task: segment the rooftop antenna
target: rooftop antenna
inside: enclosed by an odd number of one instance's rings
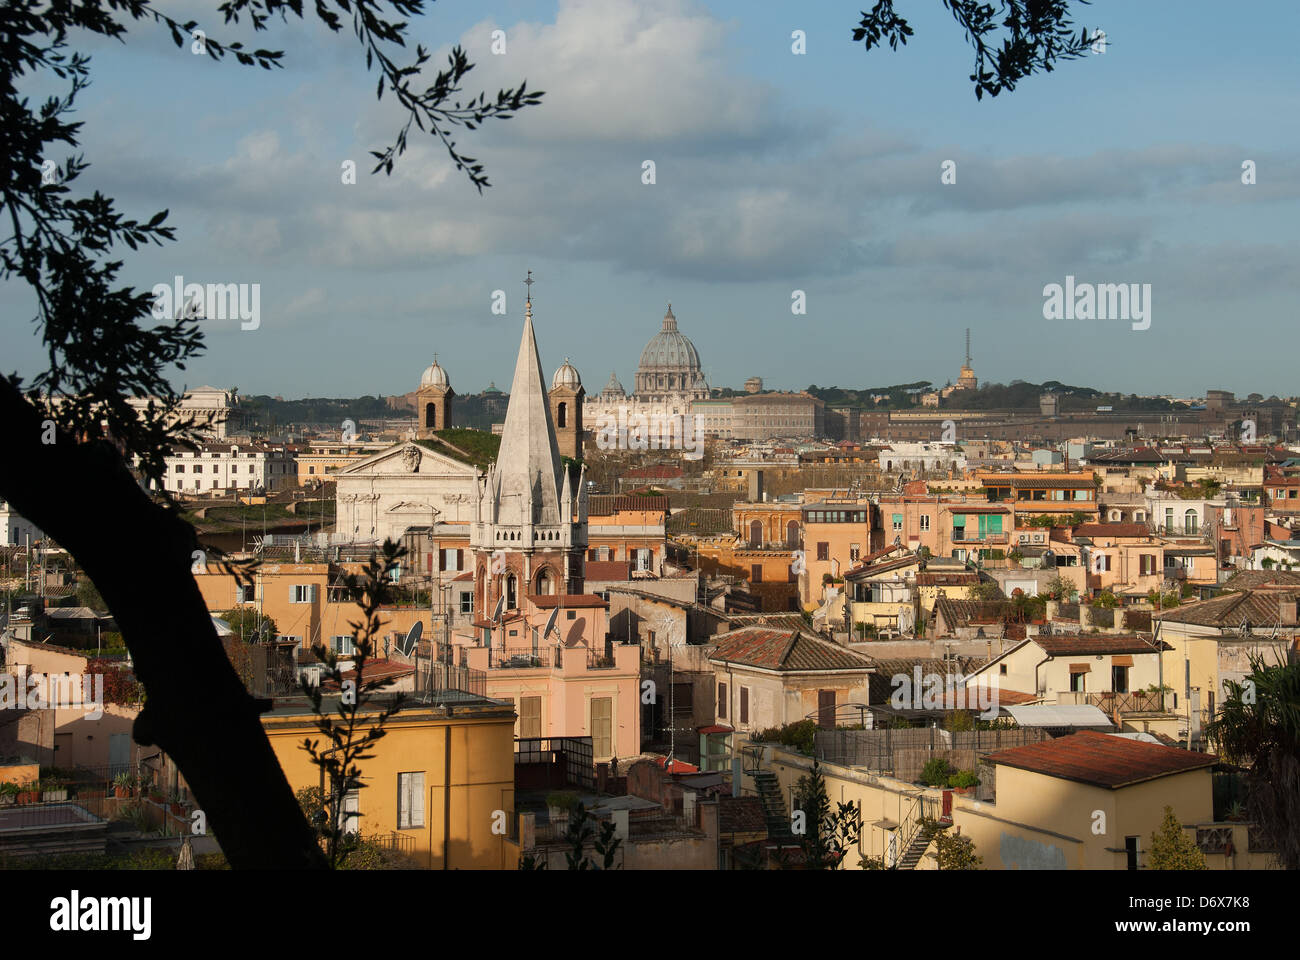
[[[965,342],[966,346],[965,353],[965,364],[968,368],[971,364],[970,341],[970,328],[966,328],[965,333]]]

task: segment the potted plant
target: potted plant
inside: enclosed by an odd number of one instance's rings
[[[0,806],[16,805],[18,795],[20,788],[18,784],[11,782],[0,783]]]
[[[56,777],[47,777],[39,782],[37,786],[40,792],[42,802],[62,802],[68,800],[68,791],[64,781]]]
[[[980,781],[974,770],[962,770],[951,776],[948,781],[948,786],[954,790],[958,795],[971,795]]]
[[[129,798],[132,794],[133,789],[135,785],[135,779],[130,773],[124,772],[119,774],[113,779],[114,795],[117,799],[122,799]]]
[[[577,806],[578,800],[577,795],[571,792],[555,792],[548,794],[546,799],[550,814],[550,822],[555,825],[563,824],[567,825],[570,813]]]
[[[38,803],[40,799],[40,794],[35,781],[20,786],[17,796],[17,804],[31,804]]]
[[[921,781],[928,786],[944,786],[952,775],[952,767],[946,759],[939,757],[935,757],[927,761],[921,773]]]

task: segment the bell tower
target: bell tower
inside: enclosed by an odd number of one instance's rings
[[[582,460],[583,422],[583,405],[586,395],[578,372],[567,359],[556,372],[548,396],[560,456],[574,460]]]
[[[434,362],[423,372],[417,395],[417,438],[428,438],[438,431],[450,428],[452,424],[452,405],[455,394],[450,385],[446,371],[440,366],[435,353]]]

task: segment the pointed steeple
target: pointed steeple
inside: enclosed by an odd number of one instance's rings
[[[491,491],[496,502],[498,522],[504,524],[557,524],[562,523],[560,509],[561,462],[535,338],[529,297],[526,302],[525,320]]]

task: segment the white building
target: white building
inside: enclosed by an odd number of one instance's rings
[[[881,450],[878,455],[879,468],[884,472],[923,470],[930,472],[946,472],[954,468],[961,471],[966,469],[967,461],[963,451],[952,444],[924,442],[896,442]]]
[[[44,537],[42,531],[29,521],[13,511],[12,507],[4,500],[0,500],[0,546],[15,546],[24,545],[29,541],[34,542]]]
[[[269,492],[297,485],[297,466],[293,452],[286,446],[247,441],[243,442],[213,442],[201,444],[198,450],[178,450],[165,458],[164,488],[170,492],[194,494],[237,490]]]
[[[207,386],[202,386],[187,391],[183,394],[180,405],[180,417],[192,419],[194,431],[219,439],[227,437],[227,424],[235,402],[233,391]],[[150,402],[149,398],[130,398],[128,402],[142,415]]]

